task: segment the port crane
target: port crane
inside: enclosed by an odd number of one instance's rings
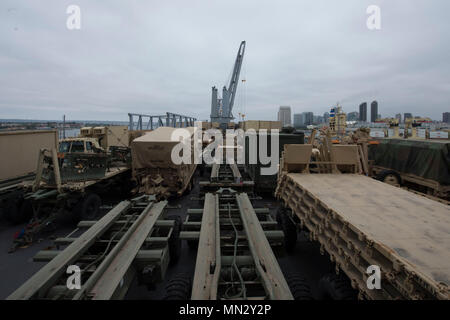
[[[232,112],[233,105],[235,99],[240,72],[244,55],[246,42],[242,41],[239,48],[228,88],[224,85],[222,93],[222,98],[218,98],[218,89],[214,86],[212,87],[211,118],[211,122],[218,122],[220,125],[220,127],[226,127],[230,120],[234,119]]]

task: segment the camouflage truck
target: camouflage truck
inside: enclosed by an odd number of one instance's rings
[[[95,153],[106,152],[106,150],[101,147],[99,143],[97,138],[83,137],[76,137],[74,138],[67,138],[60,141],[59,146],[59,151],[58,151],[60,155],[66,153]]]
[[[37,162],[36,176],[34,181],[27,181],[22,184],[24,208],[15,222],[29,221],[25,227],[17,232],[16,237],[10,251],[14,251],[18,247],[32,243],[36,235],[56,227],[58,220],[68,221],[93,220],[98,216],[102,202],[101,196],[106,195],[117,194],[117,198],[124,197],[131,189],[130,160],[126,153],[114,152],[106,152],[91,138],[73,138],[62,141],[58,150],[54,148],[40,150]]]

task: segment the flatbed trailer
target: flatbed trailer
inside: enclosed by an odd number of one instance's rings
[[[342,271],[350,278],[353,288],[359,290],[360,298],[379,299],[449,299],[450,267],[450,208],[443,204],[362,175],[352,174],[332,174],[286,173],[280,175],[276,195],[290,211],[289,215],[310,233],[310,239],[320,243],[322,252],[327,252],[331,260],[336,263],[336,272]],[[380,266],[381,272],[381,289],[369,289],[367,285],[369,274],[365,271],[372,265]]]
[[[124,298],[131,283],[137,277],[140,284],[149,286],[164,278],[169,263],[175,263],[179,257],[181,243],[179,237],[180,221],[177,217],[166,216],[167,201],[156,202],[154,197],[148,196],[142,196],[131,200],[122,201],[98,221],[80,221],[77,229],[66,237],[56,239],[57,250],[42,250],[34,257],[35,261],[49,261],[46,265],[7,298],[11,300],[36,299],[50,299],[97,300],[120,299]],[[69,266],[78,267],[81,275],[80,288],[70,289],[67,284],[71,274],[67,272]],[[81,233],[78,237],[74,236],[78,229],[88,228],[85,232]]]
[[[279,299],[288,300],[293,298],[290,288],[280,268],[271,246],[282,246],[284,236],[282,231],[277,229],[277,222],[273,220],[267,208],[253,208],[248,195],[229,189],[224,189],[214,193],[205,193],[204,209],[189,209],[180,238],[190,241],[198,240],[198,249],[194,276],[191,290],[186,298],[194,300],[228,300]],[[172,294],[169,285],[168,296]],[[303,287],[308,291],[304,282]]]
[[[17,248],[31,244],[39,233],[52,227],[57,219],[78,221],[82,219],[95,219],[99,211],[102,201],[99,195],[110,193],[113,188],[121,188],[123,195],[130,191],[131,168],[121,163],[111,165],[110,161],[111,157],[105,154],[82,154],[68,153],[64,155],[64,160],[70,160],[68,166],[61,166],[55,148],[50,151],[51,156],[46,155],[49,151],[42,149],[40,153],[35,180],[27,181],[22,185],[23,199],[23,208],[19,216],[29,221],[27,225],[17,233],[9,252],[14,252]]]
[[[250,180],[244,180],[241,174],[240,169],[237,164],[213,164],[211,168],[211,175],[209,181],[199,181],[200,190],[204,192],[208,192],[215,191],[221,188],[232,188],[235,190],[249,192],[253,191],[254,182]]]

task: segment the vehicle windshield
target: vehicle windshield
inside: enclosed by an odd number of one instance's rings
[[[69,152],[70,148],[70,142],[66,141],[64,142],[60,142],[59,147],[59,152],[64,153],[65,153]]]
[[[82,141],[73,141],[72,144],[71,152],[84,152],[84,142]]]

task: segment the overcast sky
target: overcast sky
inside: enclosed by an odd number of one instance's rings
[[[247,41],[241,76],[246,82],[239,85],[233,113],[244,112],[247,119],[275,120],[279,105],[290,105],[294,113],[307,111],[322,114],[339,101],[346,112],[356,111],[360,102],[378,100],[380,114],[393,117],[398,111],[442,119],[442,112],[450,110],[450,0],[426,0],[264,1],[160,0],[156,1],[28,0],[1,0],[0,5],[0,118],[43,119],[60,119],[64,113],[68,119],[127,120],[127,112],[159,114],[167,111],[191,115],[201,119],[209,118],[212,85],[222,87],[228,80],[240,42]],[[66,27],[67,7],[73,3],[81,8],[81,30],[70,30]],[[381,30],[368,30],[366,8],[373,3],[381,8]]]

